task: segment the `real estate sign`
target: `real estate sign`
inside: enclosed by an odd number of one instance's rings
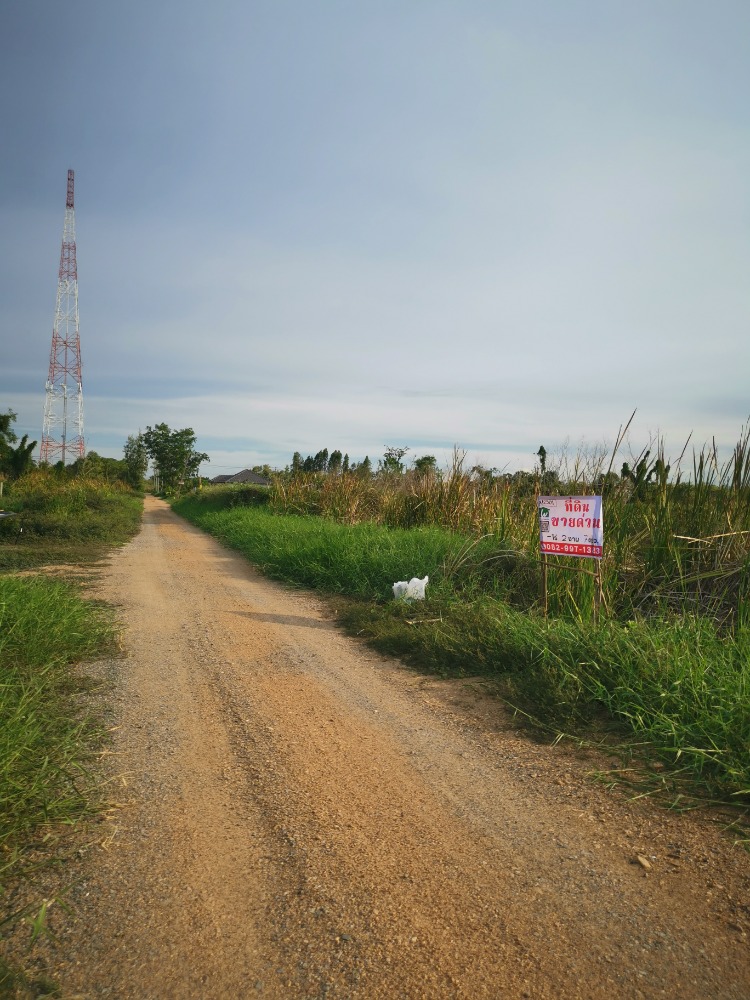
[[[541,549],[542,553],[595,558],[601,558],[603,553],[603,537],[602,496],[547,496],[538,498]]]

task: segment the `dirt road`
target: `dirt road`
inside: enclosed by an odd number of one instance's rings
[[[155,998],[532,998],[667,997],[691,1000],[750,997],[750,856],[707,822],[675,816],[646,801],[630,803],[586,777],[592,765],[570,749],[539,746],[513,730],[498,705],[469,683],[424,678],[342,636],[321,601],[267,582],[236,557],[149,497],[141,535],[111,559],[102,594],[117,605],[125,625],[125,658],[114,665],[116,725],[111,766],[116,807],[81,865],[82,882],[70,893],[75,915],[64,920],[52,968],[69,993],[82,997]]]

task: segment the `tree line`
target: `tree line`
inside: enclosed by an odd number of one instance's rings
[[[378,461],[377,468],[373,469],[372,461],[367,454],[361,462],[351,462],[348,454],[336,449],[330,452],[324,447],[313,456],[309,455],[303,459],[300,451],[295,451],[288,471],[293,475],[318,472],[337,475],[351,473],[365,478],[377,473],[394,474],[403,474],[406,470],[404,459],[410,448],[403,446],[386,446],[383,456]],[[413,467],[420,475],[437,471],[436,457],[432,455],[424,455],[414,460]]]
[[[107,458],[92,451],[65,467],[61,461],[51,468],[58,473],[70,476],[89,475],[112,481],[119,480],[140,491],[143,487],[149,464],[153,464],[155,487],[161,492],[178,493],[190,483],[196,481],[201,463],[210,461],[209,455],[196,449],[197,436],[192,428],[172,429],[165,423],[160,423],[127,437],[122,459]],[[305,457],[296,450],[285,473],[295,476],[307,473],[323,473],[331,475],[355,475],[366,478],[376,475],[402,475],[407,471],[408,446],[386,446],[375,468],[368,454],[359,463],[337,448],[331,451],[326,448]],[[653,460],[649,451],[644,451],[630,464],[624,462],[620,475],[611,470],[591,485],[602,493],[622,481],[630,482],[634,495],[642,497],[651,486],[665,483],[671,470],[661,455]],[[0,415],[0,479],[15,480],[34,468],[33,451],[37,444],[25,435],[19,441],[13,427],[18,416],[10,409]],[[474,477],[487,483],[502,481],[530,492],[554,493],[561,487],[558,471],[548,468],[546,449],[541,445],[535,456],[538,461],[535,470],[510,473],[476,464],[470,471]],[[435,455],[425,454],[413,459],[408,468],[419,475],[440,475]],[[255,466],[253,470],[270,477],[272,470],[267,466]]]
[[[61,460],[50,467],[56,474],[67,477],[86,475],[112,481],[121,481],[137,490],[142,490],[150,460],[161,489],[167,492],[178,492],[185,484],[196,479],[200,463],[210,460],[208,454],[196,450],[196,435],[192,428],[172,429],[165,423],[159,423],[128,437],[124,447],[122,459],[105,457],[92,450],[66,466]],[[38,443],[24,434],[20,441],[13,427],[18,415],[9,408],[5,413],[0,413],[0,479],[15,480],[35,468],[33,452]]]

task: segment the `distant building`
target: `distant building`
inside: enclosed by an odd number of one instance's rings
[[[266,486],[270,485],[270,480],[265,477],[246,469],[234,475],[219,475],[210,480],[210,484],[214,485],[221,484],[234,484],[234,483],[247,484],[246,483]]]

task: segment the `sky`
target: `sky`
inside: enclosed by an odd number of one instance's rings
[[[17,432],[40,440],[69,168],[75,169],[80,328],[87,449],[118,458],[128,436],[158,423],[194,428],[209,476],[338,448],[357,461],[397,445],[447,461],[455,445],[466,451],[468,463],[514,471],[535,466],[535,452],[610,446],[635,409],[627,446],[633,453],[662,435],[669,455],[713,439],[726,454],[750,416],[750,5],[744,0],[389,0],[128,0],[3,0],[0,40],[0,412],[17,411]]]

